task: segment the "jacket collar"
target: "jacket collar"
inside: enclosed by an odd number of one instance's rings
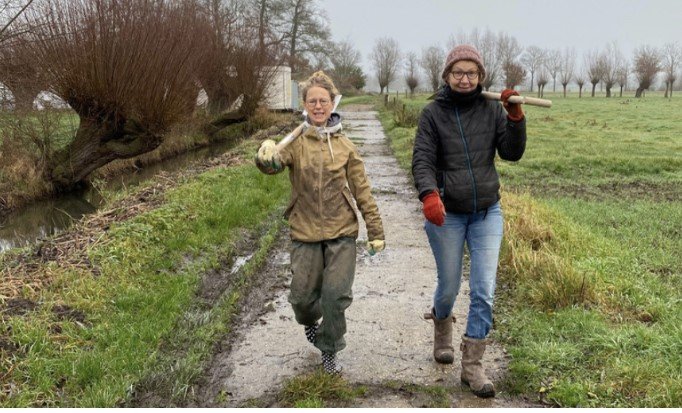
[[[305,120],[306,130],[311,129],[317,131],[318,135],[322,136],[336,133],[342,130],[341,117],[338,113],[334,112],[330,115],[326,125],[321,127],[314,126],[309,122],[309,118],[307,116]]]
[[[471,107],[479,98],[482,91],[482,86],[479,84],[474,91],[466,93],[455,92],[446,83],[439,91],[435,101],[437,101],[461,107]]]

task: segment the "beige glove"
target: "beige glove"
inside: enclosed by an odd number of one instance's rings
[[[267,174],[275,174],[283,170],[283,167],[280,155],[277,149],[276,144],[273,140],[268,139],[262,143],[257,153],[255,161],[258,168],[263,172]]]
[[[372,240],[374,241],[369,241],[367,244],[367,248],[370,255],[371,256],[375,255],[378,252],[382,252],[385,248],[385,241],[383,240]]]

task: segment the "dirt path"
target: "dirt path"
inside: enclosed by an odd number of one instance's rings
[[[422,319],[422,314],[430,310],[435,282],[435,265],[423,228],[423,219],[414,189],[405,172],[400,169],[388,146],[381,126],[373,111],[347,111],[342,114],[347,135],[359,145],[385,227],[387,250],[371,258],[364,248],[359,248],[353,303],[347,311],[348,327],[347,348],[338,355],[348,382],[378,386],[391,381],[427,386],[438,385],[453,389],[452,402],[453,407],[520,407],[528,405],[522,401],[508,398],[502,391],[495,399],[479,399],[459,384],[460,364],[445,366],[433,362],[432,355],[433,324]],[[241,320],[216,354],[197,391],[202,406],[241,406],[246,400],[268,398],[280,390],[285,379],[312,371],[320,364],[320,352],[306,341],[302,327],[295,322],[287,297],[289,277],[288,241],[284,239],[264,267],[272,287],[270,296],[260,307],[252,300]],[[387,391],[378,398],[357,400],[357,407],[413,407],[409,396]],[[454,333],[457,360],[469,301],[468,284],[464,282],[454,310],[457,320]],[[505,355],[499,346],[492,344],[484,360],[490,375],[496,382],[500,382],[506,367]],[[360,240],[367,240],[362,222]]]

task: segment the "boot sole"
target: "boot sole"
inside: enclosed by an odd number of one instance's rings
[[[461,384],[468,386],[474,395],[481,398],[489,398],[494,397],[496,393],[494,389],[494,388],[489,390],[485,390],[485,385],[483,390],[479,391],[478,391],[471,389],[470,385],[467,381],[463,380],[461,380]]]
[[[453,364],[454,360],[454,355],[452,356],[442,356],[439,358],[435,358],[434,356],[435,361],[441,364]]]

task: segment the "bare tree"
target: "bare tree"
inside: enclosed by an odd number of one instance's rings
[[[518,58],[522,55],[523,51],[523,47],[521,47],[516,38],[512,36],[502,32],[498,34],[497,43],[497,47],[499,60],[501,65],[503,66],[511,62],[516,62]]]
[[[587,77],[592,85],[592,92],[591,96],[594,97],[595,95],[596,85],[600,82],[603,77],[604,68],[603,59],[601,55],[598,52],[595,51],[591,52],[587,52],[584,57]]]
[[[574,76],[575,72],[576,57],[576,53],[574,48],[566,48],[562,54],[560,74],[560,81],[562,85],[563,89],[563,97],[566,97],[567,90],[567,86],[570,82]]]
[[[500,75],[501,63],[499,55],[497,37],[491,30],[487,29],[480,37],[476,46],[482,56],[486,69],[486,74],[482,85],[485,90],[489,90],[498,80]]]
[[[13,98],[13,106],[15,110],[24,111],[28,111],[33,109],[33,102],[40,91],[48,88],[36,66],[36,62],[31,60],[32,57],[27,48],[25,35],[18,35],[0,43],[0,81],[11,91]]]
[[[624,88],[628,85],[627,84],[629,73],[629,67],[628,62],[624,60],[618,70],[617,75],[617,82],[620,88],[619,97],[622,97]]]
[[[238,0],[229,0],[226,2],[218,0],[206,0],[212,3],[217,3],[219,8],[221,3],[227,3],[228,12],[230,17],[234,18],[240,16],[243,18],[249,18],[254,21],[257,32],[258,40],[258,50],[265,50],[273,46],[280,47],[284,41],[286,34],[283,30],[287,27],[286,23],[285,13],[289,5],[286,0],[247,0],[246,4]]]
[[[298,73],[300,69],[306,66],[310,58],[317,55],[324,55],[329,51],[325,48],[331,37],[331,33],[325,11],[317,4],[317,0],[287,0],[285,6],[286,13],[285,16],[287,23],[285,31],[285,39],[288,45],[289,64],[293,73]]]
[[[537,46],[531,46],[526,48],[520,60],[530,74],[530,92],[533,93],[533,85],[535,78],[535,74],[545,63],[547,55],[547,51]]]
[[[481,34],[476,27],[468,34],[460,31],[457,36],[451,36],[448,45],[449,49],[459,44],[472,44],[479,52],[483,60],[486,70],[486,75],[482,82],[482,87],[488,91],[499,79],[502,63],[502,57],[498,47],[499,39],[503,38],[507,39],[505,35],[501,33],[497,35],[489,29]]]
[[[406,84],[412,96],[414,95],[415,90],[419,84],[419,80],[417,71],[418,61],[417,56],[415,52],[408,52],[405,57],[405,78]]]
[[[553,82],[553,92],[556,92],[556,80],[558,75],[561,70],[562,66],[562,56],[560,50],[547,50],[547,56],[545,60],[545,66],[548,72],[548,75],[552,78]]]
[[[600,59],[602,63],[602,78],[606,91],[606,96],[607,98],[611,97],[611,89],[618,79],[619,72],[623,64],[624,59],[615,41],[614,42],[608,43],[605,50],[601,55]]]
[[[503,69],[503,73],[505,78],[505,87],[509,89],[514,89],[515,87],[523,82],[526,76],[526,70],[519,64],[512,61],[504,65]]]
[[[202,63],[198,66],[196,75],[208,98],[207,107],[208,114],[217,115],[228,109],[240,95],[236,83],[236,75],[234,70],[233,53],[235,47],[237,22],[243,20],[243,10],[237,2],[225,2],[218,0],[206,0],[205,17],[199,24],[194,35],[202,38],[205,51]],[[265,38],[263,34],[263,42]]]
[[[445,55],[442,49],[436,46],[432,46],[422,50],[421,58],[419,62],[430,84],[432,91],[436,92],[442,83],[441,75],[445,58]]]
[[[584,75],[585,77],[585,75],[578,71],[575,77],[575,81],[579,88],[579,98],[583,97],[582,96],[582,91],[583,87],[586,82]]]
[[[361,56],[360,52],[348,41],[344,41],[338,43],[333,46],[333,52],[329,57],[332,67],[332,75],[338,88],[345,91],[343,92],[346,94],[361,90],[366,85],[366,78],[360,66]]]
[[[30,7],[34,0],[4,0],[0,2],[0,42],[2,42],[24,33],[25,26],[15,30],[15,24],[21,15]]]
[[[375,71],[380,88],[380,93],[382,93],[385,87],[388,94],[388,87],[392,81],[394,81],[396,76],[401,57],[399,47],[397,41],[391,38],[385,37],[377,40],[371,55],[371,59],[375,67]]]
[[[666,89],[665,96],[672,98],[673,86],[676,79],[676,73],[677,67],[682,59],[682,48],[678,42],[672,42],[664,45],[662,53],[663,57],[663,70],[665,74]]]
[[[538,73],[537,79],[538,91],[538,97],[542,98],[543,96],[544,98],[544,88],[545,86],[548,82],[550,75],[548,69],[545,67],[541,67]]]
[[[197,24],[197,13],[192,4],[158,0],[154,2],[135,0],[116,2],[101,0],[78,2],[67,0],[40,0],[40,7],[31,8],[26,21],[32,28],[29,38],[30,49],[53,92],[67,102],[80,117],[80,124],[73,141],[63,149],[51,154],[47,173],[57,190],[69,188],[86,177],[89,173],[115,159],[132,157],[152,150],[159,146],[170,126],[190,113],[195,105],[197,88],[194,79],[194,72],[203,52],[199,37],[190,36]]]
[[[502,74],[504,78],[504,83],[506,87],[512,89],[516,86],[522,83],[526,75],[526,70],[516,61],[523,52],[523,48],[519,44],[516,38],[501,32],[498,36],[497,43],[498,56],[501,66]]]
[[[650,88],[655,79],[656,76],[661,69],[661,57],[660,53],[656,48],[646,45],[635,50],[633,70],[639,83],[635,97],[637,98],[641,97],[644,91]]]
[[[204,10],[205,17],[195,31],[194,36],[200,37],[204,49],[203,60],[197,69],[196,74],[208,97],[207,111],[213,117],[203,130],[206,134],[213,135],[228,125],[246,120],[267,97],[267,87],[277,66],[282,60],[281,52],[282,36],[270,26],[280,21],[277,15],[280,1],[249,0],[246,4],[239,0],[222,1],[218,0],[207,0]]]

